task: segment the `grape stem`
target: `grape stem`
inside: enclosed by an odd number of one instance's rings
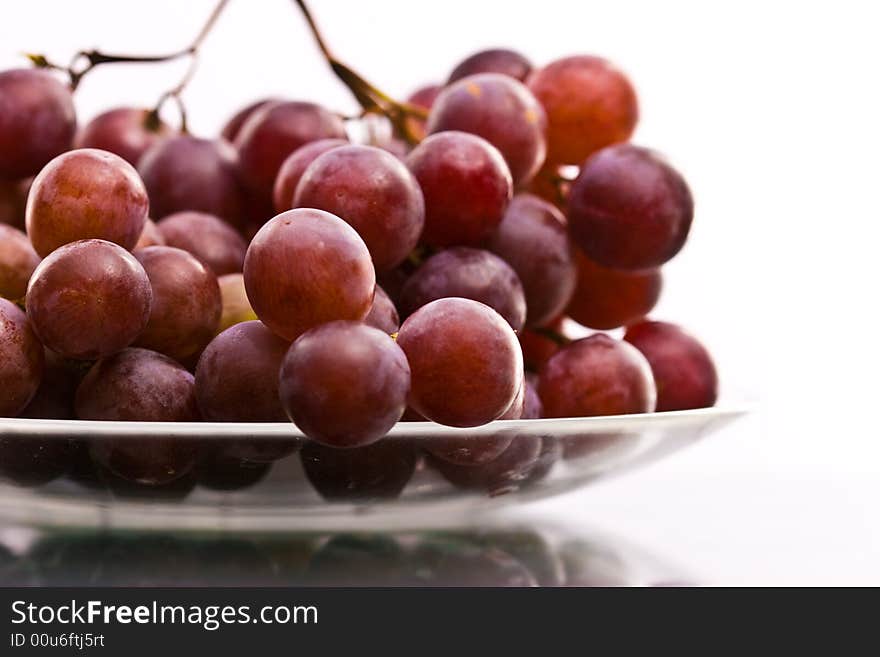
[[[200,47],[210,33],[229,0],[219,0],[205,23],[189,46],[171,53],[160,55],[129,55],[111,54],[96,50],[83,50],[76,53],[68,66],[61,66],[53,63],[41,54],[25,54],[35,67],[62,71],[68,74],[72,90],[77,88],[84,76],[100,65],[115,63],[162,63],[188,57],[193,60],[182,82],[162,97],[179,95],[192,76]]]
[[[396,100],[379,89],[354,70],[333,55],[322,35],[305,0],[293,0],[302,13],[321,52],[334,74],[346,85],[366,113],[379,113],[385,115],[404,138],[413,145],[420,140],[413,132],[407,118],[414,117],[421,119],[427,119],[427,112],[424,108]]]

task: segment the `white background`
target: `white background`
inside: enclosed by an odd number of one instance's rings
[[[664,464],[538,508],[567,522],[595,522],[665,553],[694,570],[703,581],[726,583],[880,583],[880,431],[877,426],[878,376],[877,276],[880,88],[876,8],[864,1],[706,3],[695,0],[560,1],[313,0],[314,13],[337,54],[387,91],[402,97],[423,83],[442,80],[461,57],[485,46],[513,46],[540,63],[568,54],[591,53],[609,57],[630,74],[640,93],[642,117],[635,141],[663,150],[688,177],[697,199],[697,216],[688,246],[667,269],[665,295],[655,315],[681,323],[702,337],[716,354],[727,397],[755,399],[757,410],[749,419]],[[320,101],[341,112],[355,109],[352,100],[325,67],[290,0],[233,0],[203,49],[202,66],[186,95],[193,132],[213,135],[232,112],[250,100],[269,95]],[[0,69],[20,65],[19,51],[37,51],[63,61],[79,48],[99,47],[109,52],[160,53],[187,45],[214,4],[212,0],[29,0],[0,2]],[[183,73],[180,63],[160,66],[105,66],[88,77],[76,95],[81,121],[115,105],[149,105]]]

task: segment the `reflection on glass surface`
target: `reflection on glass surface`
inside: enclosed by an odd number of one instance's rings
[[[58,532],[36,535],[24,542],[13,540],[16,530],[4,530],[7,545],[0,544],[0,585],[13,586],[343,586],[444,587],[625,586],[662,585],[688,582],[687,578],[652,556],[620,540],[593,533],[574,534],[554,529],[539,529],[522,527],[362,533],[309,533],[249,535],[212,535],[126,532],[105,534]]]

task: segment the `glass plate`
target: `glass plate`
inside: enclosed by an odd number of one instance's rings
[[[36,527],[108,527],[134,529],[271,530],[402,527],[438,514],[478,511],[561,494],[657,460],[704,437],[744,414],[745,407],[726,404],[707,409],[609,417],[499,421],[472,429],[458,429],[425,422],[402,422],[374,446],[349,450],[327,449],[306,440],[292,424],[140,423],[0,419],[0,520]],[[151,478],[157,474],[174,481],[158,486],[132,482],[131,477]],[[137,464],[142,455],[149,458],[152,468],[148,474]],[[97,466],[91,456],[100,452],[104,466]],[[462,463],[476,458],[487,460],[479,465]]]

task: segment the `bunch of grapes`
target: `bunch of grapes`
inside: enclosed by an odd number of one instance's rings
[[[198,137],[170,128],[150,110],[126,107],[109,110],[77,129],[71,88],[51,72],[37,68],[0,72],[0,330],[0,416],[152,422],[293,422],[311,440],[300,452],[307,476],[329,498],[354,490],[373,495],[398,494],[421,456],[385,436],[402,418],[470,428],[501,420],[629,414],[712,406],[718,382],[710,356],[695,339],[674,325],[645,319],[661,295],[661,267],[683,248],[693,219],[693,201],[684,177],[656,152],[628,143],[638,119],[637,95],[627,77],[602,58],[571,56],[538,68],[510,49],[476,53],[455,67],[446,84],[424,87],[409,98],[403,116],[372,108],[386,123],[385,136],[354,144],[346,118],[313,102],[266,98],[239,111],[216,137]],[[8,473],[41,461],[53,473],[84,457],[114,480],[162,488],[199,471],[209,478],[236,463],[258,480],[269,463],[302,447],[294,441],[238,441],[213,448],[169,437],[96,441],[84,450],[43,444],[0,441],[0,469]],[[515,472],[522,476],[553,448],[537,437],[504,435],[431,441],[427,460],[455,485],[498,491]],[[573,341],[565,333],[575,323],[597,332]],[[626,326],[623,340],[603,332]]]

